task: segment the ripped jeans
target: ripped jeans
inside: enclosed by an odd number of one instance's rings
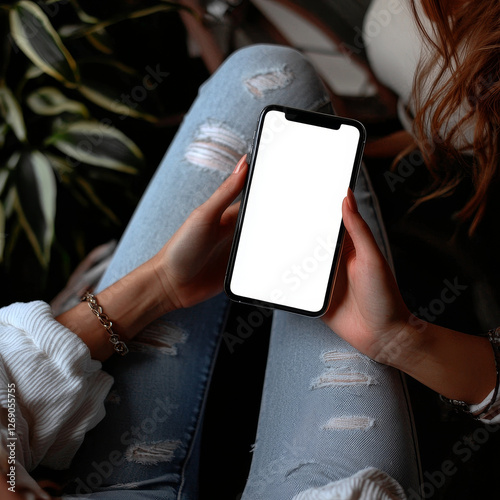
[[[369,466],[386,471],[406,489],[418,490],[418,459],[411,412],[403,377],[398,371],[368,360],[333,333],[322,321],[275,310],[254,456],[243,500],[291,499],[301,491],[349,476]],[[87,436],[75,459],[73,491],[81,498],[109,500],[194,499],[198,497],[197,482],[203,413],[214,364],[229,304],[223,294],[192,308],[176,311],[151,324],[130,345],[131,352],[126,358],[114,357],[103,366],[116,380],[107,400],[105,417]],[[194,208],[206,200],[232,170],[241,156],[248,151],[259,113],[265,105],[272,103],[313,110],[328,110],[328,95],[310,64],[298,52],[284,47],[260,45],[240,50],[231,56],[201,88],[198,96],[145,193],[100,284],[101,290],[158,252]],[[365,170],[361,172],[355,192],[361,214],[366,219],[385,255],[390,255],[377,207]],[[223,473],[216,497],[224,498]]]

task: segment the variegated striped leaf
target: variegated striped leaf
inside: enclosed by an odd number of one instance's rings
[[[3,260],[3,257],[5,245],[6,236],[5,231],[5,213],[2,202],[0,200],[0,262],[4,261]]]
[[[47,158],[39,151],[23,152],[16,167],[17,183],[17,192],[18,196],[16,209],[22,226],[41,263],[46,266],[50,259],[50,251],[54,235],[54,225],[56,210],[56,195],[57,191],[55,175]]]
[[[46,140],[46,145],[51,145],[75,160],[92,165],[108,168],[128,173],[136,173],[138,168],[142,167],[144,162],[143,154],[135,143],[119,130],[111,126],[98,122],[82,120],[71,124],[57,132]]]
[[[37,66],[45,72],[70,87],[75,87],[79,80],[77,64],[61,40],[58,34],[41,8],[34,2],[26,0],[21,0],[11,8],[9,17],[11,33],[14,40],[23,53]]]
[[[0,112],[4,119],[13,131],[19,141],[24,142],[26,141],[26,128],[21,107],[11,90],[3,84],[0,88]]]
[[[51,116],[60,114],[64,112],[68,112],[80,115],[85,118],[88,118],[89,113],[85,105],[82,103],[68,98],[55,87],[42,87],[31,93],[27,98],[27,104],[36,114]]]

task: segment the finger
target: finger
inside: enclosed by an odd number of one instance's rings
[[[346,230],[344,237],[343,245],[342,250],[342,255],[344,256],[349,254],[353,251],[355,250],[353,242],[348,231]]]
[[[221,225],[232,224],[236,221],[241,203],[239,200],[238,202],[232,204],[226,209],[221,218]]]
[[[361,216],[358,210],[356,201],[353,193],[351,189],[348,189],[348,193],[342,204],[342,208],[343,222],[355,248],[357,257],[365,256],[365,257],[377,255],[383,258],[375,239],[368,225]]]
[[[247,164],[246,159],[247,155],[245,154],[238,162],[233,172],[217,189],[213,194],[202,206],[203,213],[209,220],[219,220],[227,208],[235,199],[241,191],[244,185],[248,165]]]
[[[236,223],[238,217],[238,213],[240,205],[240,202],[238,202],[229,206],[222,216],[221,218],[220,231],[220,235],[222,238],[229,237],[233,236]]]

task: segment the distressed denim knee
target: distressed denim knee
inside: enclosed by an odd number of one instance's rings
[[[256,45],[241,49],[231,55],[201,88],[196,104],[190,113],[189,120],[194,126],[191,130],[191,140],[184,145],[183,160],[188,164],[222,176],[228,175],[233,169],[238,160],[250,149],[251,138],[261,110],[268,104],[280,104],[288,106],[316,110],[322,109],[329,104],[329,96],[311,64],[303,55],[293,49],[276,45]],[[195,194],[196,203],[200,204],[208,198],[213,190],[207,186],[202,186]]]
[[[278,104],[293,106],[309,109],[318,109],[329,103],[328,93],[316,71],[308,59],[295,49],[278,45],[258,44],[242,48],[230,55],[208,82],[201,87],[202,92],[211,80],[218,80],[217,85],[221,85],[234,88],[235,85],[241,85],[246,93],[258,103],[262,103],[262,107],[272,102]],[[315,102],[307,103],[309,95]],[[291,87],[295,87],[293,92],[289,92]],[[239,79],[233,76],[239,74]],[[298,90],[300,95],[294,95]],[[227,79],[230,74],[232,79]]]
[[[230,173],[241,156],[249,149],[251,134],[247,126],[250,121],[252,132],[261,109],[271,103],[317,110],[330,103],[328,95],[310,62],[299,52],[291,48],[275,45],[256,45],[243,48],[232,54],[201,88],[199,98],[203,101],[219,93],[218,109],[225,104],[233,106],[231,122],[221,119],[221,113],[207,117],[195,130],[192,142],[186,148],[184,159],[194,165],[220,171],[225,174]],[[213,102],[206,105],[214,107]]]

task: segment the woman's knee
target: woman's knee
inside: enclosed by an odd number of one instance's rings
[[[255,99],[260,99],[270,92],[287,88],[291,85],[310,85],[313,92],[316,85],[318,89],[323,90],[323,85],[310,61],[298,51],[290,47],[277,45],[263,44],[258,44],[241,48],[230,55],[214,75],[214,78],[224,80],[227,84],[232,81],[240,81]]]
[[[270,64],[274,63],[281,67],[283,64],[298,65],[305,63],[309,64],[306,59],[300,52],[293,48],[286,46],[271,44],[256,44],[241,48],[232,53],[223,63],[224,66],[235,66],[236,68],[249,67],[253,67],[258,68],[263,66],[267,68]]]

